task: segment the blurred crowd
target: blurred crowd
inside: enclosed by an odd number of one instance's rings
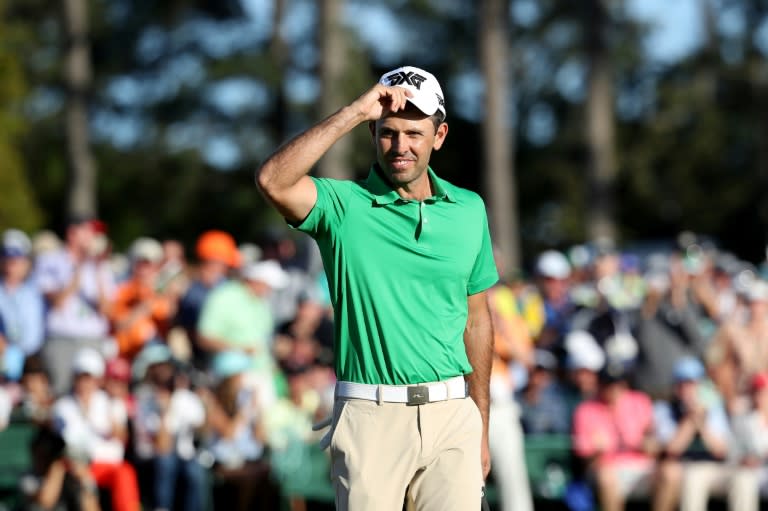
[[[333,316],[326,282],[314,244],[284,233],[272,233],[259,243],[238,244],[230,234],[216,230],[202,232],[189,254],[178,240],[139,237],[122,254],[112,247],[106,225],[92,218],[71,219],[61,237],[46,231],[29,235],[13,228],[2,233],[0,293],[0,430],[14,420],[32,421],[38,429],[30,450],[34,466],[21,482],[27,509],[97,509],[106,501],[115,510],[279,509],[280,481],[295,476],[295,449],[319,441],[311,426],[329,415],[333,405]],[[488,294],[495,335],[495,355],[491,380],[491,451],[494,477],[503,510],[525,511],[533,506],[523,450],[526,435],[569,435],[576,461],[573,480],[559,488],[536,488],[536,493],[564,499],[572,509],[620,510],[633,497],[649,499],[655,509],[705,510],[710,496],[721,495],[734,511],[755,511],[768,491],[768,277],[764,268],[746,262],[691,234],[670,246],[630,251],[605,240],[539,253],[527,272],[506,270],[502,256],[496,259],[503,278]]]
[[[652,249],[620,250],[609,239],[540,253],[527,278],[516,274],[492,289],[490,300],[496,335],[496,355],[491,387],[491,451],[495,475],[500,483],[504,509],[531,509],[529,483],[520,473],[521,445],[526,435],[570,435],[573,454],[573,481],[548,475],[536,493],[565,500],[571,509],[621,510],[629,500],[643,499],[657,510],[706,510],[712,496],[720,498],[732,511],[757,511],[762,496],[768,495],[768,277],[766,266],[747,263],[693,233],[684,233],[675,241]],[[494,419],[496,408],[504,413]]]
[[[318,441],[311,425],[329,414],[333,399],[333,323],[327,288],[317,255],[285,233],[269,233],[260,244],[237,244],[230,234],[216,229],[201,233],[190,256],[179,241],[139,237],[122,254],[112,248],[106,225],[92,218],[72,218],[61,237],[47,230],[31,236],[13,228],[2,233],[0,287],[0,431],[14,420],[32,422],[38,431],[31,445],[32,468],[20,483],[26,509],[98,509],[105,504],[116,511],[224,509],[280,509],[280,482],[295,468],[283,453],[297,454],[295,447]]]

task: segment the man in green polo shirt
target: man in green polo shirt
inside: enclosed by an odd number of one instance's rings
[[[290,224],[314,237],[320,247],[335,313],[337,387],[330,442],[337,510],[398,511],[406,494],[419,510],[462,511],[479,508],[483,480],[490,468],[488,449],[488,387],[492,353],[492,330],[485,293],[497,280],[484,204],[478,195],[440,179],[429,166],[430,154],[441,147],[448,132],[442,91],[434,75],[418,68],[403,67],[384,74],[381,80],[359,98],[282,146],[260,167],[256,178],[261,191]],[[309,178],[310,169],[334,143],[361,123],[368,124],[376,150],[376,161],[362,182]]]

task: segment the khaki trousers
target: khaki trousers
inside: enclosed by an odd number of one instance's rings
[[[330,448],[331,458],[331,474],[336,494],[336,509],[340,511],[401,511],[406,493],[416,511],[468,511],[480,509],[482,478],[480,455],[482,423],[478,408],[470,398],[450,400],[414,406],[397,403],[378,403],[365,400],[337,398],[334,407]]]
[[[750,468],[729,466],[723,463],[704,461],[695,461],[684,464],[684,474],[681,497],[681,511],[707,511],[709,495],[716,495],[727,496],[728,506],[729,511],[758,511],[759,504],[758,471]]]

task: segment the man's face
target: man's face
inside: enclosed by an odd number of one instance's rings
[[[70,225],[68,228],[68,240],[71,247],[80,252],[87,253],[94,239],[96,233],[90,222],[82,222],[82,223]]]
[[[447,134],[448,128],[447,123],[441,123],[436,129],[430,116],[424,114],[414,107],[410,106],[404,110],[387,116],[371,124],[371,130],[377,153],[377,162],[391,183],[396,187],[403,186],[419,180],[427,169],[432,151],[441,147]]]

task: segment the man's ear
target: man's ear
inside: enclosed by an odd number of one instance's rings
[[[376,131],[376,122],[372,120],[368,122],[368,126],[371,136],[371,140],[374,146],[375,146]]]
[[[439,150],[443,144],[448,132],[448,125],[446,122],[442,122],[437,128],[436,132],[435,139],[433,146],[433,150]]]

